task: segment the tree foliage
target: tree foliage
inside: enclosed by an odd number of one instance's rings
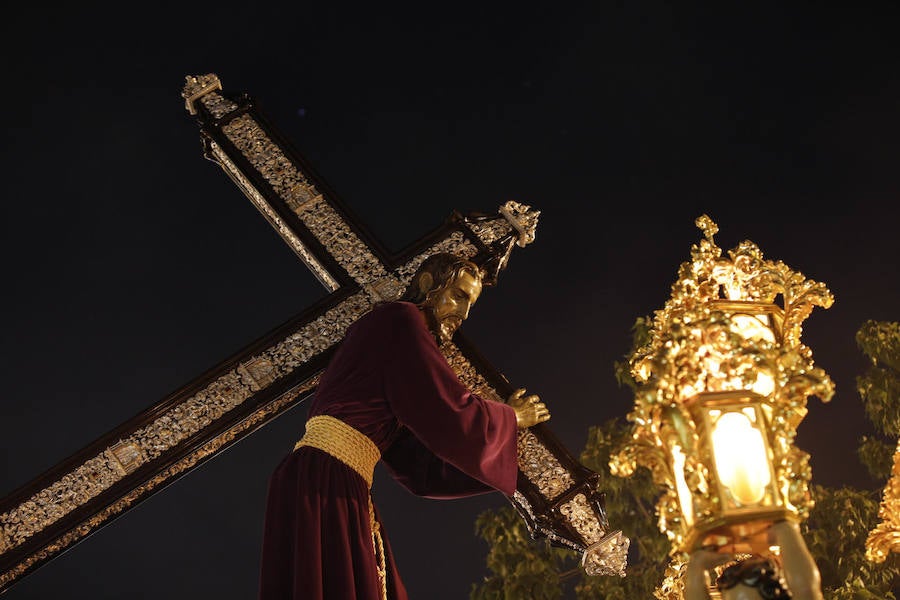
[[[601,488],[607,491],[607,511],[610,521],[631,539],[626,578],[587,576],[579,564],[580,556],[571,550],[552,547],[546,540],[532,540],[522,520],[512,507],[483,512],[478,518],[475,531],[488,543],[487,565],[491,575],[472,588],[471,600],[555,600],[573,596],[579,600],[653,598],[669,567],[669,543],[657,527],[655,505],[659,492],[646,469],[639,469],[628,479],[611,476],[607,462],[631,432],[623,418],[590,427],[587,443],[580,456],[581,463],[601,475]],[[881,491],[887,481],[900,432],[900,323],[867,321],[855,336],[860,349],[872,362],[868,370],[857,378],[857,387],[867,415],[878,435],[861,438],[857,456],[877,481],[879,489],[861,490],[850,487],[832,488],[814,485],[810,489],[816,504],[803,526],[804,537],[820,569],[825,600],[895,600],[900,581],[900,555],[892,554],[884,563],[875,564],[865,559],[865,542],[869,532],[877,525]],[[638,319],[633,328],[633,349],[644,342],[650,320]],[[634,388],[626,360],[613,365],[620,385]]]
[[[895,557],[881,564],[872,563],[865,558],[865,543],[869,532],[877,525],[880,491],[861,490],[849,487],[831,488],[813,485],[811,490],[816,504],[804,526],[804,537],[822,575],[822,587],[826,600],[845,600],[863,598],[895,599],[892,591],[895,584],[900,583],[900,561]]]
[[[567,573],[574,573],[573,555],[571,551],[551,547],[546,541],[539,543],[532,540],[524,522],[511,506],[482,513],[476,520],[476,533],[488,542],[490,547],[487,557],[487,566],[493,574],[480,585],[474,587],[471,596],[472,600],[515,600],[527,598],[538,600],[557,600],[562,598],[563,590],[562,586],[567,577]]]
[[[858,456],[874,479],[883,485],[890,474],[894,452],[900,435],[900,322],[866,321],[856,334],[857,345],[869,360],[870,365],[866,372],[856,378],[857,390],[863,402],[865,412],[877,433],[873,436],[867,436],[862,439],[858,451]]]

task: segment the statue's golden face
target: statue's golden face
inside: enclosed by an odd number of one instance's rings
[[[429,295],[422,307],[427,312],[441,342],[449,341],[459,326],[467,317],[470,309],[479,296],[482,289],[481,278],[466,271],[463,271],[445,287]]]

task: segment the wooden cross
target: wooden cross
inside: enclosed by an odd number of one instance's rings
[[[480,264],[487,273],[487,283],[492,284],[508,261],[512,248],[533,242],[539,212],[510,201],[493,214],[451,214],[446,222],[398,255],[390,255],[352,216],[311,166],[276,133],[246,95],[226,97],[216,75],[188,76],[182,94],[188,112],[198,118],[206,157],[220,165],[330,293],[273,331],[20,488],[0,501],[0,592],[151,495],[310,396],[322,371],[348,326],[378,302],[398,298],[422,261],[435,252],[452,252]],[[518,433],[519,473],[517,491],[510,499],[534,535],[583,553],[588,573],[623,575],[628,541],[620,532],[610,533],[597,474],[584,468],[542,424]],[[514,390],[459,332],[441,349],[462,381],[479,395],[501,401]]]

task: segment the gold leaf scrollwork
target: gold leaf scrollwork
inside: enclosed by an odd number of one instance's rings
[[[600,575],[604,576],[617,575],[624,578],[626,574],[627,554],[630,543],[630,539],[624,536],[621,531],[615,531],[605,536],[587,548],[582,557],[582,565],[588,575]]]
[[[806,518],[812,505],[808,487],[811,476],[807,455],[792,446],[797,427],[806,415],[807,398],[813,394],[826,403],[833,396],[833,383],[825,372],[814,365],[811,350],[800,343],[801,325],[815,306],[829,308],[834,300],[826,285],[807,279],[780,261],[766,260],[756,244],[745,240],[726,254],[713,241],[719,227],[705,214],[695,221],[705,237],[691,248],[691,260],[681,263],[667,303],[653,315],[649,341],[630,356],[631,372],[638,384],[632,412],[626,417],[633,424],[631,439],[609,460],[612,474],[629,477],[638,466],[648,468],[662,493],[657,505],[660,528],[678,549],[685,543],[693,524],[710,519],[722,510],[713,474],[706,469],[713,459],[707,445],[698,443],[700,412],[694,413],[699,398],[718,394],[717,398],[751,397],[762,406],[758,418],[766,422],[766,446],[771,449],[773,471],[788,509],[800,519]],[[690,494],[691,515],[682,514],[673,455],[683,452],[683,486]]]
[[[538,489],[542,496],[550,500],[557,498],[574,484],[574,480],[571,475],[562,465],[556,457],[547,449],[531,431],[526,429],[518,431],[518,460],[519,468]]]
[[[594,511],[584,494],[578,493],[570,500],[561,504],[559,510],[585,541],[586,545],[590,545],[602,539],[607,533],[596,518]]]

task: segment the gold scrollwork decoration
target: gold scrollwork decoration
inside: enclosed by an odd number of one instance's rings
[[[630,356],[631,372],[639,386],[628,419],[633,425],[631,438],[609,462],[614,475],[630,476],[638,466],[647,468],[662,492],[657,505],[659,526],[677,548],[682,548],[694,524],[708,519],[722,511],[712,475],[706,468],[713,461],[708,444],[700,443],[703,424],[698,407],[699,398],[749,398],[763,406],[758,418],[765,420],[777,489],[786,490],[786,510],[802,521],[813,505],[808,488],[811,475],[807,454],[793,446],[797,427],[807,413],[807,398],[813,394],[826,403],[832,398],[835,386],[827,374],[813,363],[811,350],[800,342],[801,325],[815,306],[830,308],[834,298],[825,285],[808,279],[779,261],[766,260],[756,244],[744,240],[726,255],[712,240],[719,227],[705,214],[695,220],[705,237],[691,248],[691,259],[681,264],[664,307],[654,313],[649,341]],[[679,489],[691,494],[689,507],[679,500]]]

